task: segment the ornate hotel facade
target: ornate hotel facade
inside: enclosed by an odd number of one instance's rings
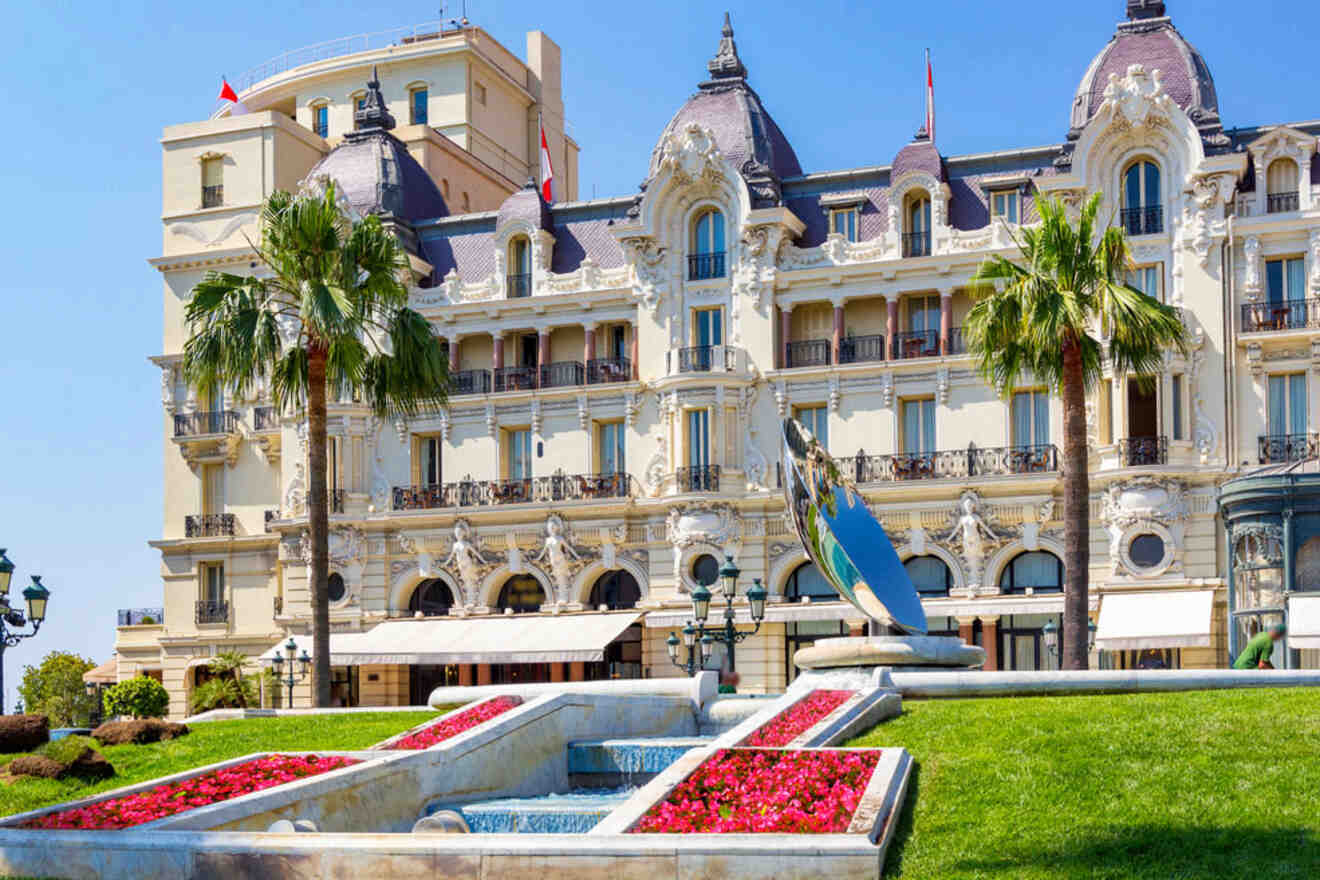
[[[792,652],[820,637],[861,632],[865,622],[820,579],[786,524],[777,464],[780,420],[801,418],[845,465],[893,540],[923,598],[931,629],[984,645],[990,668],[1046,668],[1053,662],[1046,627],[1062,613],[1061,406],[1048,389],[1026,381],[1005,400],[979,379],[961,338],[972,274],[989,254],[1013,255],[1014,228],[1034,221],[1033,196],[1060,197],[1074,206],[1094,191],[1132,237],[1133,284],[1181,310],[1191,343],[1186,355],[1170,350],[1153,382],[1108,372],[1088,397],[1092,512],[1092,604],[1099,628],[1093,662],[1109,667],[1225,665],[1239,635],[1230,574],[1234,545],[1217,518],[1217,487],[1248,468],[1316,455],[1310,414],[1320,408],[1320,122],[1224,128],[1208,66],[1168,19],[1164,3],[1132,0],[1110,41],[1084,70],[1062,142],[980,155],[943,155],[923,131],[894,154],[845,171],[806,171],[750,83],[727,22],[706,76],[660,134],[640,194],[575,202],[576,146],[564,133],[557,48],[534,33],[523,65],[474,27],[283,70],[241,92],[251,113],[166,129],[164,251],[165,335],[162,355],[164,440],[163,609],[121,612],[119,675],[160,674],[180,715],[211,654],[234,647],[255,656],[311,627],[305,534],[306,437],[300,413],[274,413],[265,397],[200,401],[179,375],[183,302],[207,268],[259,271],[241,237],[255,234],[260,199],[313,175],[338,179],[357,211],[383,213],[412,252],[413,302],[447,344],[453,381],[448,407],[408,421],[382,422],[349,397],[331,403],[332,649],[338,699],[356,705],[421,702],[435,684],[678,675],[664,642],[691,617],[689,594],[729,556],[771,593],[765,619],[732,658],[747,690],[779,690],[793,677]],[[547,205],[527,179],[537,165],[531,134],[543,103],[562,200]],[[752,629],[746,601],[738,599],[737,623]],[[353,105],[373,63],[380,76]]]

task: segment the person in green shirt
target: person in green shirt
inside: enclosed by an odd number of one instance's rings
[[[1251,638],[1237,658],[1233,665],[1233,669],[1273,669],[1270,659],[1274,650],[1275,642],[1279,641],[1287,631],[1284,624],[1278,623]]]

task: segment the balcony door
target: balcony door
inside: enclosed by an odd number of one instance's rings
[[[1306,378],[1305,374],[1272,375],[1269,377],[1268,398],[1268,433],[1273,436],[1290,435],[1306,435],[1308,428],[1308,415]]]
[[[723,345],[722,310],[718,308],[693,310],[693,327],[692,338],[694,346],[707,347]]]
[[[608,422],[599,424],[599,465],[598,472],[603,475],[620,474],[626,470],[625,459],[625,443],[624,424],[620,422]]]
[[[709,425],[709,411],[705,409],[695,409],[687,411],[687,451],[688,465],[693,468],[707,468],[710,464]]]
[[[438,486],[442,484],[442,438],[437,436],[425,436],[418,438],[418,449],[419,479],[420,483],[426,486]]]
[[[532,475],[532,465],[531,432],[528,428],[508,430],[506,434],[506,475],[509,480],[529,480]]]
[[[935,434],[935,400],[927,399],[909,400],[903,401],[903,452],[909,455],[927,455],[935,452],[936,447]]]
[[[1142,382],[1132,377],[1127,383],[1128,425],[1128,437],[1132,439],[1159,437],[1159,419],[1157,390],[1154,382]]]
[[[1012,398],[1012,428],[1012,447],[1019,448],[1046,445],[1050,443],[1049,424],[1049,398],[1047,392],[1039,390],[1016,392]]]
[[[207,464],[203,466],[202,483],[202,514],[207,516],[220,514],[224,512],[224,465],[218,464]]]
[[[203,566],[202,600],[209,603],[218,603],[224,600],[224,566],[220,563],[210,563]]]

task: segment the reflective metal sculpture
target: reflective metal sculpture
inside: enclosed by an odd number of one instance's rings
[[[783,422],[783,465],[786,502],[798,534],[812,562],[841,595],[871,619],[908,634],[925,634],[926,618],[917,593],[881,523],[872,515],[863,498],[807,428],[791,417]]]

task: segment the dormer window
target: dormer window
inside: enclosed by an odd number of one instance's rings
[[[417,87],[409,91],[410,123],[414,125],[426,125],[428,121],[428,89],[424,87]]]
[[[700,280],[725,277],[725,224],[722,212],[716,209],[708,209],[700,214],[693,225],[691,246],[689,254],[689,280]]]
[[[1297,211],[1299,207],[1299,173],[1297,163],[1291,159],[1279,158],[1270,163],[1267,172],[1267,213],[1281,213]]]
[[[1128,235],[1136,236],[1163,233],[1160,168],[1148,160],[1139,160],[1128,167],[1123,176],[1123,194],[1122,223]]]
[[[312,123],[313,131],[319,136],[323,138],[328,137],[328,105],[323,103],[312,107]]]
[[[201,208],[208,208],[219,207],[223,205],[223,158],[216,156],[202,159]]]
[[[830,209],[830,232],[841,235],[849,242],[857,242],[858,210],[854,205],[847,207]]]
[[[1019,193],[1015,190],[1000,190],[991,193],[991,211],[992,217],[1003,220],[1008,223],[1015,224],[1019,223],[1019,208],[1020,202]]]
[[[509,243],[508,264],[509,270],[506,276],[507,298],[522,298],[531,296],[531,268],[530,245],[529,240],[524,236],[517,236]]]
[[[906,227],[903,236],[903,257],[929,256],[931,252],[931,200],[924,192],[909,198],[905,214]]]

